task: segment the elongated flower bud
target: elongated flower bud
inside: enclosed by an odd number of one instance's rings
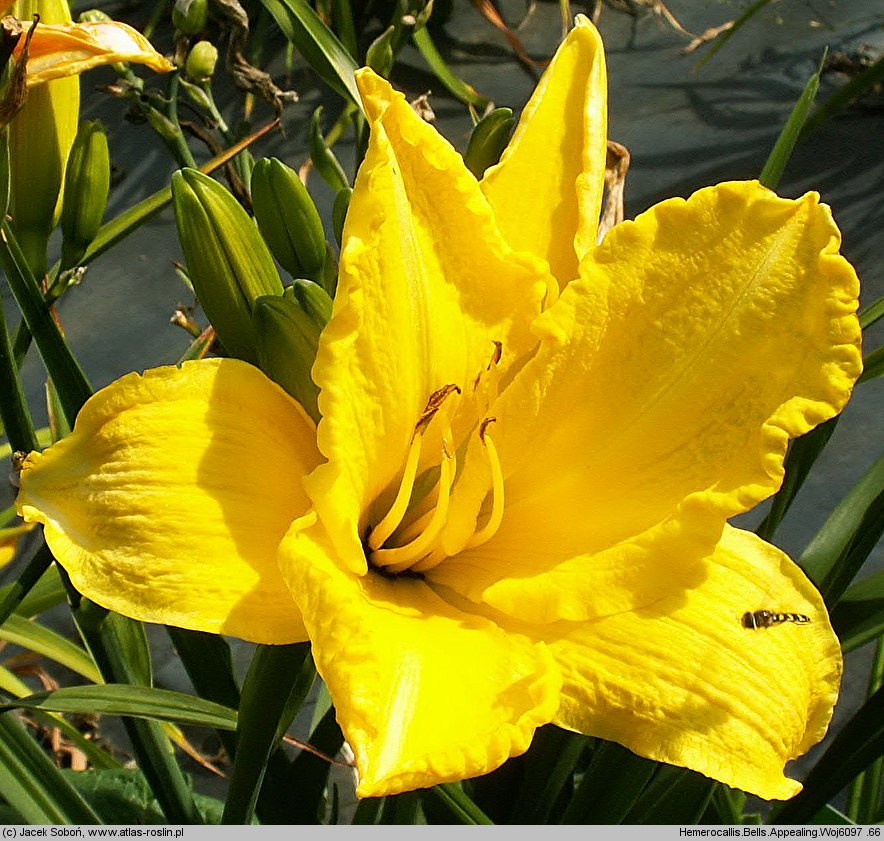
[[[194,169],[183,169],[172,176],[172,191],[177,227],[188,271],[201,304],[228,353],[252,363],[257,364],[257,344],[252,321],[252,309],[257,298],[268,295],[282,296],[283,287],[272,257],[254,222],[228,191],[211,178]]]
[[[73,144],[68,160],[65,178],[65,199],[62,210],[61,225],[63,234],[62,263],[65,268],[73,266],[83,255],[101,226],[106,206],[110,182],[110,166],[107,137],[100,123],[96,121],[82,123]]]
[[[316,355],[320,335],[331,314],[332,300],[324,290],[316,284],[302,279],[296,279],[293,286],[287,289],[284,295],[260,298],[255,305],[253,318],[258,344],[259,365],[264,372],[299,402],[317,423],[320,417],[317,402],[319,390],[311,378],[311,371]]]
[[[321,218],[308,192],[295,171],[274,158],[259,160],[254,167],[251,184],[253,206],[256,220],[263,236],[275,257],[287,272],[294,277],[320,279],[326,256],[326,242]]]
[[[61,208],[61,190],[64,180],[64,172],[70,149],[77,132],[79,117],[79,79],[75,76],[52,81],[30,90],[26,102],[9,126],[10,180],[10,213],[14,230],[31,270],[40,277],[46,270],[46,248],[49,236],[58,220]],[[13,5],[12,14],[24,21],[32,20],[34,14],[39,14],[41,24],[58,24],[71,22],[70,12],[65,0],[19,0]]]
[[[504,149],[508,142],[515,123],[512,110],[508,108],[498,108],[488,114],[479,121],[472,132],[464,158],[466,165],[477,178],[481,178],[487,168],[498,162]]]

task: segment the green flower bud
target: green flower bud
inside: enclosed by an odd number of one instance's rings
[[[80,13],[78,17],[79,21],[84,23],[91,22],[104,22],[113,20],[107,13],[100,9],[90,9]]]
[[[101,123],[97,122],[82,122],[69,155],[65,175],[64,200],[61,218],[63,236],[62,255],[62,265],[66,268],[72,267],[83,255],[101,226],[106,206],[110,182],[110,165],[107,139]]]
[[[336,194],[333,205],[332,212],[332,224],[335,237],[340,248],[343,244],[343,228],[353,191],[350,187],[341,190]]]
[[[394,56],[392,44],[396,31],[395,27],[390,26],[369,45],[366,54],[366,65],[383,77],[388,77],[394,61]]]
[[[254,304],[253,323],[258,342],[258,356],[261,369],[300,403],[307,413],[318,423],[320,417],[317,402],[319,390],[312,379],[311,372],[315,359],[320,335],[331,315],[332,301],[326,292],[317,284],[301,279],[296,279],[293,286],[285,290],[285,295],[260,298]]]
[[[499,108],[492,111],[480,120],[472,132],[464,158],[466,165],[477,178],[481,178],[487,168],[497,163],[508,142],[515,123],[512,110],[508,108]]]
[[[186,60],[185,69],[187,75],[191,80],[199,81],[210,78],[214,73],[218,58],[218,49],[208,41],[199,41],[193,46]]]
[[[291,276],[320,280],[326,259],[326,242],[321,218],[308,192],[295,171],[276,159],[260,159],[254,166],[251,181],[252,200],[255,217],[265,241],[280,264]]]
[[[172,191],[177,227],[189,275],[201,304],[228,353],[252,363],[257,364],[257,341],[252,323],[252,311],[257,298],[267,295],[282,296],[283,287],[272,257],[252,220],[230,193],[214,180],[196,170],[186,168],[175,173],[172,179]]]
[[[196,35],[203,31],[206,25],[208,6],[207,0],[175,0],[172,15],[172,19],[175,29],[186,35]]]
[[[310,156],[316,170],[325,181],[336,191],[350,186],[345,172],[323,137],[320,127],[320,120],[324,106],[318,106],[311,117],[310,130]]]

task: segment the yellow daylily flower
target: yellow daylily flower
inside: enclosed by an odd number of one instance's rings
[[[100,604],[137,618],[277,644],[308,639],[357,762],[359,796],[382,795],[483,774],[528,748],[536,727],[548,723],[613,740],[645,756],[692,769],[765,798],[788,798],[801,788],[783,767],[823,737],[837,696],[842,660],[822,600],[797,566],[775,547],[725,522],[778,489],[787,442],[840,411],[860,370],[856,274],[838,253],[839,231],[815,193],[787,201],[754,182],[725,183],[658,205],[594,243],[604,172],[604,57],[597,31],[581,16],[548,70],[499,166],[479,184],[454,149],[372,70],[357,73],[371,134],[347,215],[337,294],[313,369],[322,419],[318,426],[262,372],[236,359],[213,359],[128,375],[95,395],[85,406],[70,437],[25,461],[18,507],[25,519],[44,523],[47,542],[78,588]],[[762,609],[808,618],[753,630],[742,617]]]

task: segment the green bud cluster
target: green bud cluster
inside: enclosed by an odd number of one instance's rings
[[[107,137],[101,124],[96,120],[81,123],[68,157],[64,185],[64,199],[61,216],[62,241],[62,267],[71,268],[81,259],[98,232],[104,216],[110,185],[110,164]]]
[[[262,296],[282,296],[283,286],[272,257],[254,222],[231,194],[213,179],[196,170],[184,168],[172,176],[172,191],[176,222],[188,272],[197,295],[220,340],[229,354],[254,364],[258,363],[258,343],[252,318],[255,301]]]

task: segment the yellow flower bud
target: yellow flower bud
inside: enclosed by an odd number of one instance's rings
[[[252,323],[252,309],[257,298],[267,295],[282,296],[283,287],[272,257],[254,222],[231,194],[213,179],[193,169],[182,169],[172,176],[172,191],[177,227],[189,275],[197,295],[227,352],[253,364],[257,363],[256,339]]]

